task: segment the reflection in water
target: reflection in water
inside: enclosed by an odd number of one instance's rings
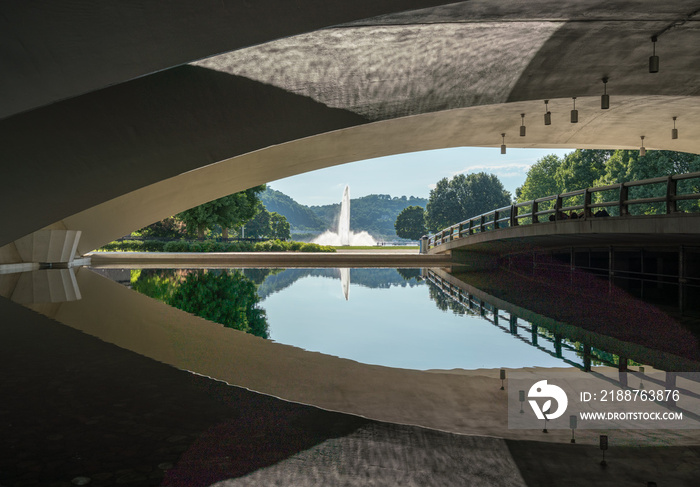
[[[346,301],[349,300],[350,273],[350,268],[340,268],[340,274],[342,291]]]
[[[0,274],[0,295],[8,297],[13,301],[22,304],[57,303],[80,300],[81,296],[73,268],[66,269],[45,269],[28,272],[9,274]]]
[[[452,275],[440,270],[429,270],[425,274],[436,285],[430,296],[442,310],[450,309],[457,314],[477,314],[522,340],[519,330],[532,337],[524,340],[537,347],[543,338],[554,344],[554,356],[560,357],[567,348],[582,360],[571,364],[589,371],[591,365],[602,364],[625,368],[629,365],[651,364],[664,370],[700,370],[700,346],[691,326],[684,326],[657,308],[629,295],[593,276],[579,272],[525,274],[503,270],[485,273],[461,273]]]
[[[133,289],[182,310],[220,324],[264,338],[268,338],[269,332],[265,311],[258,306],[259,298],[256,292],[256,285],[239,271],[233,270],[183,270],[166,273],[162,271],[146,270],[138,270],[133,273],[131,284]]]
[[[505,311],[519,316],[517,337],[476,316],[458,316],[440,311],[428,298],[428,286],[413,279],[417,271],[392,272],[404,285],[379,285],[375,290],[356,284],[353,269],[353,301],[346,302],[336,285],[328,285],[328,277],[309,276],[296,282],[301,294],[286,292],[271,293],[262,305],[266,308],[273,339],[280,339],[275,323],[273,301],[278,299],[283,320],[299,333],[317,337],[302,328],[305,323],[319,324],[315,331],[341,331],[338,341],[360,343],[359,350],[370,349],[379,357],[392,359],[395,351],[405,350],[402,360],[410,359],[412,368],[438,368],[434,358],[444,359],[439,368],[456,370],[423,371],[370,365],[321,353],[313,353],[230,329],[165,305],[82,268],[75,272],[83,299],[48,306],[30,305],[33,309],[80,331],[162,363],[284,399],[397,423],[419,425],[452,432],[526,439],[528,434],[508,429],[505,423],[507,412],[497,368],[518,368],[525,373],[542,373],[544,366],[550,372],[573,378],[598,374],[600,369],[586,373],[554,356],[526,343],[520,318],[531,322],[523,306],[521,314]],[[339,317],[348,318],[353,327],[338,329],[335,317],[329,321],[331,301]],[[649,440],[649,434],[635,436],[634,432],[619,432],[616,437]],[[696,441],[694,437],[668,432],[675,442]],[[25,329],[24,323],[7,322],[0,330]],[[563,358],[577,358],[576,351],[562,347]],[[266,278],[274,280],[285,272],[271,271]],[[507,310],[506,301],[493,302],[500,310]],[[301,320],[294,322],[293,309],[300,310]],[[552,433],[544,439],[561,440],[562,436]],[[260,280],[263,273],[252,271],[247,274]],[[573,336],[572,340],[584,343],[589,338]],[[538,333],[539,344],[544,347],[543,334]],[[308,304],[299,297],[309,296]],[[66,349],[64,342],[55,349]],[[607,370],[615,376],[618,369]]]
[[[509,271],[451,275],[439,270],[427,272],[429,297],[440,311],[451,311],[452,318],[429,311],[419,269],[346,269],[245,269],[241,271],[132,271],[132,287],[140,292],[207,319],[266,338],[270,336],[279,342],[368,363],[417,369],[546,366],[574,366],[586,371],[597,365],[620,367],[647,364],[666,370],[698,370],[699,349],[696,338],[665,314],[593,278],[580,277],[573,283],[571,275],[559,280],[556,275],[535,278]],[[351,285],[358,289],[352,301],[341,306],[333,297],[336,288],[323,283],[328,278],[341,280],[341,297],[347,302]],[[367,288],[375,290],[369,294],[360,290]],[[379,294],[381,289],[390,290],[389,294]],[[420,285],[416,293],[407,290]]]
[[[248,268],[242,270],[245,276],[253,280],[258,286],[258,295],[264,299],[291,286],[301,279],[308,277],[318,277],[330,279],[340,279],[340,273],[344,269],[323,268],[315,269],[309,268],[271,269],[252,269]],[[388,289],[392,287],[411,287],[419,285],[420,269],[364,268],[346,268],[349,275],[348,280],[355,286],[373,289]]]

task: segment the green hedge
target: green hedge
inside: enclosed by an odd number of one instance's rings
[[[112,242],[102,247],[99,251],[110,251],[133,252],[163,252],[166,246],[165,242],[149,240],[144,241],[136,240],[126,240],[124,241],[118,241]]]
[[[116,252],[282,252],[291,251],[314,252],[336,252],[332,246],[322,246],[318,244],[289,241],[273,240],[255,243],[249,242],[220,242],[209,240],[200,242],[176,241],[164,242],[152,240],[139,241],[135,240],[114,241],[97,250],[99,251]]]

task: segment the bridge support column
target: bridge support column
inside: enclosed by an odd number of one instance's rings
[[[44,264],[49,264],[63,266],[69,266],[75,258],[77,248],[82,231],[68,230],[40,230],[24,237],[14,242],[17,250],[23,262],[30,262]]]

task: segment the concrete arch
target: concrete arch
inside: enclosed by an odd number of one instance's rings
[[[351,3],[340,0],[298,0],[294,2],[275,0],[262,0],[243,2],[236,0],[171,0],[167,5],[149,2],[72,0],[49,5],[24,5],[19,2],[4,2],[0,9],[0,58],[5,74],[0,80],[0,91],[3,101],[0,105],[0,119],[141,77],[216,54],[334,25],[401,11],[439,6],[450,2],[443,0],[359,0]]]
[[[95,11],[91,3],[78,2],[71,24],[89,44],[72,53],[75,41],[57,39],[66,35],[62,26],[41,31],[53,12],[3,8],[3,22],[19,21],[3,33],[10,38],[0,60],[13,69],[4,99],[9,110],[0,121],[0,158],[4,185],[0,201],[7,210],[0,228],[0,248],[44,227],[82,230],[81,253],[186,207],[260,183],[335,164],[402,152],[457,146],[498,146],[503,132],[509,147],[572,147],[635,148],[644,134],[647,148],[700,151],[692,136],[700,129],[697,52],[687,47],[700,44],[696,5],[689,0],[664,4],[642,1],[585,2],[541,0],[524,4],[495,5],[490,2],[361,2],[340,9],[311,0],[303,4],[314,11],[307,14],[282,8],[264,14],[257,5],[208,4],[195,13],[185,0],[174,3],[174,13],[158,18],[157,11],[135,11],[127,4],[116,3],[110,11]],[[662,71],[651,76],[645,68],[653,33],[659,36]],[[603,76],[610,77],[611,110],[603,111],[598,106]],[[581,121],[574,126],[567,121],[572,96],[576,96]],[[550,99],[553,126],[542,127],[543,99]],[[122,14],[126,33],[116,35],[112,26],[109,14]],[[522,140],[516,135],[521,113],[527,113],[528,136]],[[101,50],[115,58],[113,63],[90,63]],[[176,65],[230,49],[235,51],[190,65]],[[674,142],[668,135],[674,115],[682,137]],[[6,248],[0,252],[0,262],[18,261],[17,254]],[[228,20],[242,29],[231,36],[222,30]],[[54,66],[45,53],[48,45],[55,47]],[[186,26],[178,16],[192,13],[192,26]],[[56,76],[56,87],[46,87],[45,76]],[[155,22],[153,37],[149,38],[148,21]],[[61,69],[78,79],[70,84]],[[18,45],[26,46],[26,58],[19,55]],[[31,64],[47,67],[30,74]],[[58,17],[70,14],[56,6]],[[26,23],[35,14],[36,26]],[[188,39],[187,28],[198,32]],[[124,41],[133,33],[134,43]]]
[[[344,163],[401,153],[464,146],[498,147],[501,142],[500,131],[507,133],[506,144],[510,147],[535,148],[638,148],[639,139],[625,135],[631,130],[647,134],[645,144],[648,149],[667,149],[700,153],[700,140],[687,136],[671,141],[669,123],[673,114],[682,109],[691,119],[700,119],[700,103],[694,106],[689,105],[690,100],[680,97],[618,97],[610,111],[601,112],[597,96],[577,100],[580,116],[579,124],[571,124],[568,119],[568,99],[550,101],[554,127],[546,127],[538,115],[529,124],[527,137],[519,137],[519,112],[536,112],[540,105],[539,101],[515,103],[451,110],[359,125],[276,145],[231,158],[163,180],[75,214],[54,224],[52,228],[84,231],[78,249],[81,255],[131,231],[191,207],[231,193],[273,180]],[[508,125],[502,122],[510,117]]]

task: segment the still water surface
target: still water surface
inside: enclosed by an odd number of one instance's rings
[[[268,325],[267,336],[274,341],[365,363],[409,369],[476,369],[480,368],[561,367],[570,366],[570,362],[581,362],[580,353],[567,347],[559,347],[557,358],[554,343],[541,336],[537,347],[493,323],[493,313],[483,318],[480,313],[451,301],[417,269],[296,269],[278,270],[246,269],[242,270],[208,270],[213,275],[235,275],[239,273],[254,282],[259,301],[255,308],[263,310]],[[152,294],[153,286],[138,285],[155,276],[162,282],[205,271],[159,270],[155,271],[132,271],[131,283],[134,288]]]

